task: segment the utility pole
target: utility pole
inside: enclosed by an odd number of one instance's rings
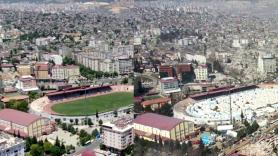
[[[232,106],[231,95],[231,89],[229,88],[229,96],[230,108],[230,123],[233,124],[232,110]],[[230,87],[229,85],[230,88],[231,84],[231,79],[229,79],[229,83]]]

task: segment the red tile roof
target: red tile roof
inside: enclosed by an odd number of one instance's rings
[[[82,156],[96,156],[95,152],[92,150],[84,150],[81,155]]]
[[[19,111],[11,109],[4,109],[0,111],[0,120],[8,121],[14,123],[24,126],[28,126],[29,125],[35,121],[41,118],[40,116],[35,115]]]
[[[157,114],[153,113],[147,113],[140,115],[135,119],[134,119],[133,123],[135,123],[139,124],[156,128],[163,130],[170,130],[177,126],[179,124],[183,122],[184,120],[179,119],[162,115]]]

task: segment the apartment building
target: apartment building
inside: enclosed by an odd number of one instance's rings
[[[122,118],[120,119],[115,121],[111,123],[106,123],[102,125],[103,137],[103,144],[108,147],[111,148],[121,151],[125,149],[129,146],[133,144],[134,138],[134,134],[132,124],[132,119],[130,118]]]
[[[161,93],[163,94],[167,94],[174,93],[182,91],[181,90],[179,86],[178,80],[176,78],[172,77],[164,77],[166,78],[162,78],[160,81],[160,85]]]
[[[15,87],[21,92],[39,91],[39,89],[37,85],[36,80],[35,78],[29,75],[25,75],[27,76],[23,76],[19,78],[17,82]]]
[[[56,66],[52,67],[51,73],[52,75],[52,79],[57,80],[63,80],[68,79],[73,76],[79,76],[80,74],[80,70],[79,66],[73,65],[61,66],[63,65],[54,65]]]
[[[32,73],[32,69],[31,65],[27,64],[20,64],[16,66],[17,71],[21,77],[22,76],[31,75]]]
[[[24,156],[25,154],[24,152],[25,148],[25,143],[23,139],[17,138],[16,138],[13,136],[3,132],[0,132],[0,156]]]
[[[44,80],[45,79],[50,79],[49,70],[49,66],[48,62],[37,62],[34,66],[34,72],[36,79]]]
[[[196,77],[195,80],[200,81],[206,81],[208,77],[208,67],[205,65],[200,65],[194,69],[195,77]]]

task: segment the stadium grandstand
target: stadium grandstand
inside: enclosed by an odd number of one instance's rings
[[[89,96],[102,93],[107,93],[112,91],[112,87],[110,86],[104,86],[94,87],[86,86],[82,86],[80,87],[73,87],[65,89],[64,90],[47,93],[46,95],[50,101],[55,102],[61,101],[65,99],[74,99],[83,96]]]
[[[174,115],[175,117],[191,121],[197,124],[206,124],[225,123],[229,123],[230,119],[237,120],[241,120],[241,113],[243,113],[245,119],[250,120],[267,115],[274,112],[278,110],[278,86],[270,87],[266,88],[253,85],[248,86],[236,87],[231,87],[223,88],[219,90],[193,95],[177,104],[174,109]],[[230,113],[230,105],[231,107],[231,113]]]

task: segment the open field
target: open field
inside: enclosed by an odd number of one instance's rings
[[[106,95],[102,95],[94,97],[90,97],[79,100],[68,102],[53,105],[52,108],[53,111],[59,114],[66,115],[74,116],[75,115],[91,115],[96,113],[96,111],[101,112],[105,112],[115,110],[121,107],[123,107],[129,105],[133,103],[133,93],[125,92],[117,92],[115,93],[108,94]]]

